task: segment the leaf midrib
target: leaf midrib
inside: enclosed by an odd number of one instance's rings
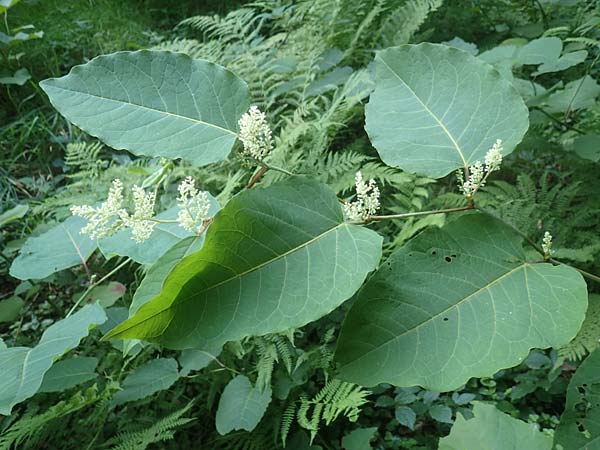
[[[107,101],[110,101],[121,104],[130,105],[140,108],[174,117],[180,119],[186,120],[196,124],[200,124],[209,127],[214,128],[236,137],[239,136],[233,131],[205,121],[177,114],[171,112],[149,107],[144,105],[137,104],[130,101],[119,100],[101,96],[87,92],[65,88],[56,84],[44,83],[46,86],[64,91],[76,93],[96,98]]]
[[[175,304],[172,303],[165,308],[146,317],[141,321],[134,324],[115,333],[110,332],[101,339],[104,340],[114,338],[146,322],[163,313],[169,309],[177,307],[186,302],[197,297],[201,293],[217,288],[235,279],[241,278],[251,273],[261,269],[293,253],[310,245],[330,233],[339,229],[343,226],[350,225],[346,222],[342,222],[333,227],[305,242],[273,258],[267,260],[262,263],[243,272],[230,277],[220,282],[198,291],[194,292],[194,294],[184,299],[180,300]],[[155,300],[158,296],[141,306],[147,305]],[[166,286],[166,280],[162,287]],[[187,284],[188,280],[183,285]]]
[[[488,289],[495,284],[504,278],[517,272],[518,270],[525,269],[532,264],[525,262],[491,281],[454,304],[449,306],[436,314],[400,334],[396,335],[382,343],[376,347],[363,354],[359,357],[344,365],[343,367],[354,364],[373,352],[377,351],[395,341],[429,323],[432,322],[449,311],[453,308],[458,307],[473,297]]]
[[[464,166],[468,165],[466,160],[457,142],[447,128],[434,112],[426,105],[416,93],[386,61],[383,57],[378,58],[389,70],[410,92],[437,123],[451,141],[460,157],[462,161]]]

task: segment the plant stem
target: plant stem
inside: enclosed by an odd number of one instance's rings
[[[419,216],[438,214],[450,213],[470,210],[475,208],[474,205],[466,205],[466,206],[454,208],[443,209],[439,210],[421,211],[409,213],[395,214],[390,215],[370,216],[362,221],[350,222],[348,223],[355,224],[365,224],[369,223],[373,221],[379,221],[393,219],[402,219]]]
[[[252,176],[252,177],[246,187],[246,189],[251,189],[262,177],[267,171],[269,167],[263,166]]]
[[[94,288],[103,282],[131,261],[131,258],[127,258],[107,274],[101,278],[97,281],[91,283],[87,289],[75,303],[71,309],[70,309],[65,318],[68,318],[77,308],[92,290]]]
[[[530,238],[523,232],[513,225],[500,217],[486,210],[481,208],[477,208],[477,210],[496,219],[500,221],[504,224],[508,226],[520,235],[524,239],[539,253],[543,256],[546,256],[542,248],[539,246]],[[564,265],[572,268],[576,270],[585,277],[593,281],[600,283],[600,276],[595,275],[581,269],[575,266],[551,258],[546,261],[556,264]]]
[[[565,265],[571,267],[576,270],[583,276],[593,281],[600,283],[600,276],[595,275],[576,267],[551,258],[550,257],[549,261],[555,264]]]

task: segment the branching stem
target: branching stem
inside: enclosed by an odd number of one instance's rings
[[[125,260],[104,276],[98,280],[90,284],[86,290],[79,298],[72,307],[67,314],[65,318],[67,318],[71,315],[94,288],[106,280],[131,261],[131,258],[126,258]]]

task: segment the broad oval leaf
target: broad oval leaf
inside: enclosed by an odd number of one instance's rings
[[[486,153],[497,139],[502,139],[505,155],[511,152],[521,140],[528,127],[528,110],[516,90],[492,67],[466,52],[441,45],[424,43],[417,45],[405,45],[380,51],[375,58],[376,76],[375,88],[366,107],[366,130],[381,158],[386,164],[433,177],[440,178],[457,169],[483,159]]]
[[[551,450],[553,446],[552,438],[537,429],[535,425],[516,419],[500,411],[496,407],[480,402],[474,402],[473,418],[466,420],[463,416],[459,415],[449,435],[441,439],[438,449],[443,450],[485,449],[504,450],[521,449],[534,450]]]
[[[335,358],[340,365],[340,378],[370,387],[384,381],[399,386],[419,385],[435,391],[450,391],[462,385],[471,377],[491,376],[500,369],[517,365],[527,356],[531,348],[555,347],[570,341],[580,328],[587,306],[586,283],[577,271],[569,267],[526,261],[520,237],[509,227],[498,220],[482,214],[467,214],[441,228],[426,230],[392,255],[369,280],[360,292],[342,327]]]
[[[38,392],[61,392],[71,388],[87,381],[94,379],[98,376],[95,370],[98,363],[98,359],[94,357],[73,357],[67,359],[61,360],[57,362],[45,373],[42,384]]]
[[[0,348],[0,366],[2,370],[2,376],[0,380],[0,415],[10,415],[13,406],[34,395],[41,386],[44,376],[52,365],[55,359],[78,345],[81,339],[87,336],[91,327],[101,324],[106,320],[106,316],[102,308],[96,304],[91,304],[85,306],[73,315],[58,322],[49,327],[43,334],[39,343],[34,348],[22,347]]]
[[[202,165],[225,159],[236,140],[237,121],[250,105],[247,85],[230,71],[207,61],[192,58],[182,53],[143,50],[132,52],[119,52],[95,58],[85,65],[75,67],[64,77],[45,80],[40,84],[57,110],[77,126],[116,149],[124,149],[138,155],[182,158],[197,165]]]
[[[24,280],[29,279],[42,279],[56,272],[84,263],[96,248],[96,243],[87,236],[80,234],[80,230],[86,223],[85,219],[77,217],[71,217],[39,236],[28,238],[21,250],[19,255],[12,263],[10,270],[10,275],[16,278]]]
[[[134,316],[110,332],[105,338],[136,338],[158,342],[167,347],[178,349],[219,347],[227,341],[240,339],[246,336],[279,332],[311,322],[330,312],[350,297],[360,286],[368,273],[376,267],[381,255],[381,237],[371,230],[344,222],[341,206],[334,193],[327,187],[314,181],[295,177],[264,189],[253,189],[237,195],[218,213],[209,229],[202,249],[182,260],[167,277],[161,294],[141,307]]]
[[[127,376],[122,384],[122,390],[116,393],[112,400],[112,405],[118,405],[144,398],[155,393],[169,388],[178,380],[179,376],[177,362],[172,358],[160,358],[149,361],[138,367]]]
[[[269,387],[262,392],[258,387],[253,387],[248,378],[242,375],[239,375],[231,380],[225,388],[220,398],[215,420],[217,431],[222,435],[226,434],[234,430],[242,430],[251,431],[257,426],[264,414],[271,400],[271,388]]]
[[[555,433],[555,444],[559,444],[565,450],[592,450],[600,448],[600,349],[596,349],[583,362],[579,367],[572,378],[567,389],[567,396],[565,408]],[[557,449],[562,448],[557,445]]]

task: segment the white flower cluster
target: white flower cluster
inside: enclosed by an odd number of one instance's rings
[[[359,220],[360,219],[364,220],[376,213],[380,206],[380,192],[375,180],[371,179],[366,183],[363,179],[362,173],[358,171],[355,176],[356,194],[356,200],[352,202],[345,202],[343,206],[345,214],[351,219]]]
[[[211,203],[206,192],[197,190],[193,177],[188,177],[178,185],[179,198],[177,198],[179,209],[177,220],[159,220],[154,217],[154,208],[156,200],[156,191],[146,192],[144,188],[136,185],[132,188],[133,206],[133,213],[129,213],[124,206],[123,183],[117,179],[113,181],[106,201],[97,207],[85,205],[71,207],[71,214],[87,219],[89,223],[80,230],[81,234],[87,234],[93,239],[103,239],[124,228],[131,229],[132,239],[141,244],[150,237],[156,225],[161,222],[176,223],[189,232],[196,234],[204,231]]]
[[[88,224],[81,229],[81,234],[87,234],[93,239],[101,239],[113,234],[122,228],[123,224],[119,217],[119,212],[122,208],[124,200],[123,193],[123,183],[116,178],[113,182],[108,194],[107,200],[98,207],[93,207],[89,205],[72,206],[70,210],[73,215],[82,217],[88,220]]]
[[[458,179],[459,189],[467,198],[472,198],[479,188],[484,187],[488,177],[492,172],[499,170],[502,162],[502,140],[498,139],[488,151],[485,156],[485,166],[479,160],[469,167],[469,175],[467,180],[465,180],[463,171],[459,169],[456,174]]]
[[[266,116],[257,106],[252,106],[239,120],[239,138],[243,144],[243,148],[242,155],[249,157],[261,162],[273,149],[273,142],[272,133],[267,121]]]
[[[100,239],[110,236],[125,227],[132,228],[132,238],[140,244],[149,238],[156,223],[149,220],[153,219],[156,194],[152,192],[147,194],[140,186],[133,186],[134,213],[130,215],[124,207],[123,184],[116,178],[112,183],[107,199],[98,207],[87,205],[75,206],[71,207],[71,213],[76,216],[80,216],[88,220],[88,224],[81,229],[81,234],[87,234],[93,239]]]
[[[547,231],[546,231],[542,240],[542,249],[544,253],[545,256],[548,257],[552,254],[552,242],[553,238],[551,234]]]
[[[179,198],[177,198],[179,207],[181,208],[178,214],[177,221],[182,228],[194,234],[202,232],[204,228],[204,223],[208,218],[208,214],[210,207],[210,201],[206,192],[198,190],[195,186],[195,181],[192,177],[188,177],[178,185]]]
[[[119,215],[125,227],[131,228],[132,233],[132,237],[137,243],[141,243],[147,240],[151,235],[157,223],[151,220],[154,215],[154,207],[156,199],[156,191],[147,192],[141,187],[135,185],[132,189],[134,204],[134,212],[131,216],[124,208],[119,211]]]

